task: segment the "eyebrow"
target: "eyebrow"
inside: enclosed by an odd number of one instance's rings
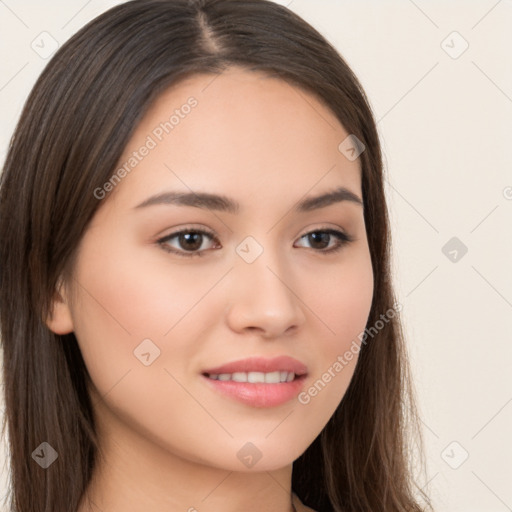
[[[133,209],[137,209],[155,205],[169,205],[188,206],[212,210],[228,212],[234,214],[239,212],[240,208],[240,204],[231,198],[222,195],[200,192],[179,192],[169,191],[149,197]],[[343,186],[335,189],[320,195],[303,199],[295,205],[294,211],[298,213],[305,212],[326,207],[336,203],[347,201],[363,206],[363,201],[359,196]]]

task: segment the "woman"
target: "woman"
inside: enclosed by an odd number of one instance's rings
[[[57,52],[32,90],[14,135],[1,179],[1,322],[4,357],[6,414],[12,469],[12,509],[22,511],[276,511],[418,511],[426,508],[414,494],[405,426],[418,430],[399,318],[389,275],[389,231],[379,142],[372,114],[360,84],[343,59],[316,30],[286,8],[264,0],[134,0],[111,9],[84,27]]]

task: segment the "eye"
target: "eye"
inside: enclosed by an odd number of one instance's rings
[[[341,250],[345,245],[355,240],[353,237],[345,233],[345,232],[329,228],[325,228],[309,232],[303,235],[300,239],[306,239],[312,246],[311,248],[316,250],[321,253],[326,254],[337,252]],[[333,239],[334,236],[334,245],[329,246]]]
[[[199,256],[203,256],[206,249],[203,247],[204,238],[207,237],[211,240],[216,240],[214,234],[205,230],[185,228],[156,241],[165,251],[186,257]],[[172,247],[169,243],[169,241],[176,239],[175,243],[178,243],[178,249]]]

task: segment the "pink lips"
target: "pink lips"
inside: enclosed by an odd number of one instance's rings
[[[304,364],[293,358],[286,356],[280,356],[270,359],[258,357],[249,358],[232,362],[213,368],[207,369],[202,373],[213,374],[231,374],[237,372],[266,372],[282,371],[293,372],[298,376],[307,374],[307,368]]]
[[[255,407],[271,407],[280,405],[287,402],[297,396],[303,386],[307,371],[307,367],[296,359],[286,356],[282,356],[270,359],[257,357],[240,360],[205,370],[202,375],[208,385],[218,392],[243,403]],[[289,382],[269,383],[260,383],[238,382],[231,380],[224,381],[211,379],[208,375],[231,374],[241,372],[245,373],[254,372],[270,373],[275,371],[295,373],[295,379]]]

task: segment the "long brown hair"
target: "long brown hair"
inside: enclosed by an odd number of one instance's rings
[[[89,377],[74,334],[56,336],[44,324],[61,277],[71,275],[73,259],[82,236],[100,203],[93,191],[109,180],[133,131],[153,101],[168,87],[196,73],[220,73],[231,65],[266,72],[316,96],[333,111],[348,133],[355,135],[367,147],[360,156],[365,220],[374,276],[374,295],[367,326],[372,326],[396,303],[390,277],[390,231],[384,190],[381,149],[372,112],[361,85],[343,58],[315,29],[287,8],[266,0],[136,0],[114,7],[89,23],[60,48],[40,76],[27,101],[11,141],[0,183],[0,315],[4,365],[6,416],[11,472],[10,509],[19,512],[75,512],[90,480],[97,458],[98,442],[87,384]],[[414,481],[408,433],[413,433],[421,452],[421,436],[398,311],[373,338],[362,344],[356,369],[345,396],[325,428],[293,466],[292,490],[308,505],[319,512],[416,511],[430,509],[428,498]],[[45,441],[58,453],[58,458],[46,471],[33,461],[33,452]]]

